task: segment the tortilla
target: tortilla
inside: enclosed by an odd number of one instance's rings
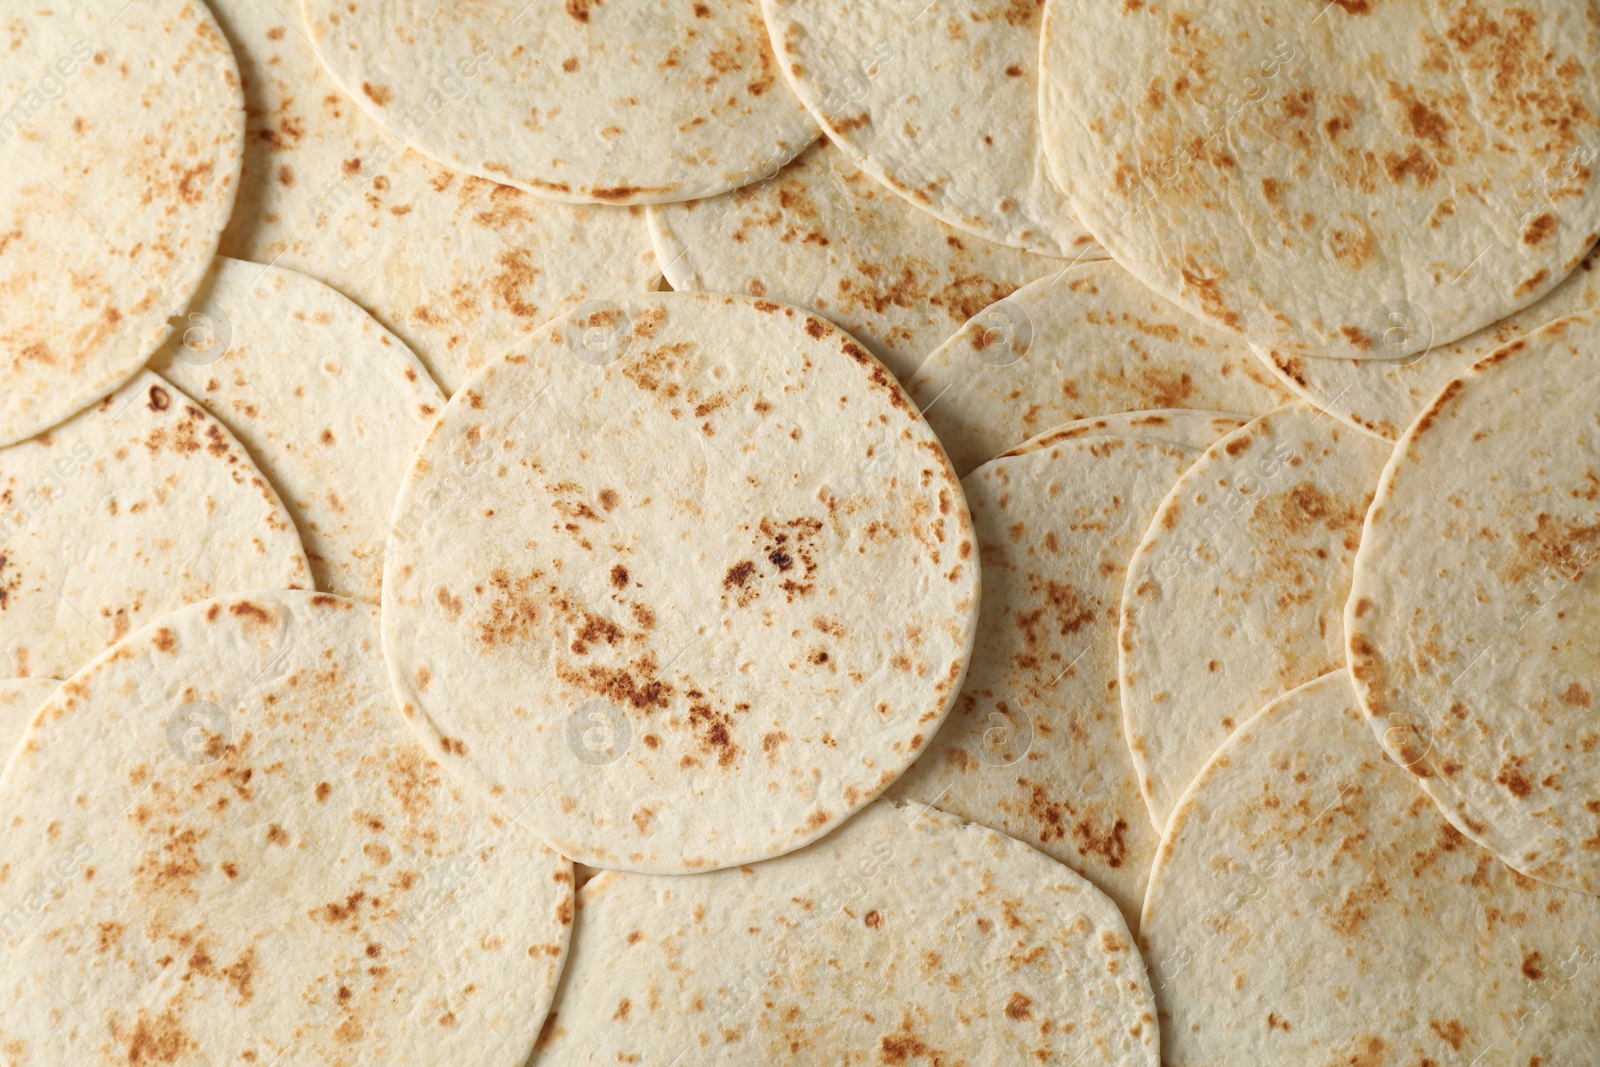
[[[673,874],[754,862],[805,846],[872,800],[914,760],[952,705],[967,664],[978,610],[979,575],[963,493],[932,433],[888,372],[843,332],[801,310],[741,297],[668,292],[552,322],[527,349],[487,369],[452,400],[410,470],[397,503],[383,590],[385,649],[396,691],[413,725],[450,770],[483,789],[562,854],[595,867]]]
[[[1001,454],[1001,458],[1023,455],[1049,448],[1066,441],[1103,437],[1116,437],[1170,444],[1202,452],[1219,439],[1250,421],[1247,417],[1221,412],[1194,411],[1185,409],[1162,409],[1149,411],[1126,412],[1074,421],[1044,432]]]
[[[619,3],[602,0],[532,0],[520,9],[495,5],[451,6],[438,2],[402,9],[370,0],[303,0],[305,22],[327,71],[360,107],[417,150],[455,170],[517,187],[544,198],[582,204],[659,204],[714,195],[769,176],[817,137],[818,128],[780,78],[756,0],[708,4],[661,0]]]
[[[970,2],[933,4],[925,0],[762,0],[769,30],[786,77],[831,139],[872,177],[948,224],[996,242],[1048,255],[1069,256],[1094,243],[1048,175],[1037,123],[1040,3]]]
[[[42,678],[18,678],[0,681],[0,769],[16,747],[37,712],[61,684],[59,680]]]
[[[210,331],[190,331],[168,343],[151,367],[195,398],[258,459],[296,523],[318,589],[377,603],[389,514],[407,466],[446,401],[419,361],[403,344],[353,303],[315,280],[288,270],[219,257],[190,314],[221,315]]]
[[[1591,1062],[1600,1037],[1600,903],[1520,877],[1460,835],[1372,741],[1343,670],[1284,695],[1250,720],[1217,753],[1176,810],[1151,881],[1140,938],[1160,1011],[1163,1062],[1191,1067],[1232,1067],[1237,1064],[1578,1064]]]
[[[1043,36],[1042,127],[1050,167],[1080,218],[1111,255],[1157,292],[1214,325],[1266,347],[1342,359],[1399,359],[1464,338],[1535,302],[1559,284],[1600,236],[1600,138],[1600,18],[1591,0],[1453,0],[1427,5],[1341,0],[1283,8],[1250,0],[1152,0],[1134,5],[1051,3]],[[1395,331],[1395,315],[1432,322],[1432,331]]]
[[[1158,1041],[1147,979],[1122,916],[1090,883],[1013,839],[933,811],[881,802],[801,852],[768,863],[691,878],[602,873],[581,891],[572,962],[563,976],[537,1062],[542,1066],[627,1063],[734,1064],[794,1062],[842,1064],[1011,1063],[1157,1065]]]
[[[1595,373],[1600,311],[1555,322],[1501,349],[1447,387],[1401,439],[1384,473],[1364,532],[1345,618],[1350,661],[1361,702],[1385,750],[1415,774],[1455,827],[1530,877],[1600,896],[1600,767],[1592,753],[1600,741],[1600,667],[1594,645],[1600,614],[1600,378]]]
[[[64,1064],[108,1065],[473,1063],[522,1067],[530,1055],[564,960],[573,909],[572,868],[510,822],[462,793],[410,736],[392,703],[380,659],[377,609],[325,594],[264,592],[198,603],[148,625],[77,673],[42,711],[0,780],[0,821],[12,843],[0,883],[5,951],[0,958],[0,1041],[14,1067]]]
[[[1326,360],[1258,350],[1288,386],[1340,420],[1388,440],[1396,440],[1445,385],[1498,348],[1558,318],[1600,306],[1600,276],[1595,273],[1600,246],[1596,246],[1572,274],[1543,299],[1469,337],[1408,360]],[[1403,334],[1414,326],[1402,316],[1398,324]],[[1431,325],[1420,319],[1413,328],[1431,329]]]
[[[1390,448],[1297,400],[1220,439],[1183,475],[1156,512],[1126,572],[1118,646],[1120,691],[1127,736],[1153,825],[1160,830],[1188,784],[1220,744],[1268,700],[1345,663],[1341,619],[1363,520]]]
[[[839,149],[824,141],[802,153],[777,176],[714,199],[648,209],[657,258],[674,289],[746,293],[808,307],[853,335],[904,382],[928,354],[979,311],[1025,284],[1065,268],[1066,261],[1009,248],[955,230],[903,201],[853,165]]]
[[[938,434],[962,477],[991,458],[1044,431],[1070,421],[1121,412],[1180,407],[1256,415],[1276,407],[1292,396],[1245,346],[1185,314],[1154,295],[1113,262],[1084,263],[1024,287],[979,314],[926,359],[906,387]]]
[[[185,305],[204,275],[236,195],[244,126],[237,68],[205,5],[187,0],[92,0],[51,7],[6,0],[7,56],[0,78],[0,140],[7,162],[0,170],[0,288],[5,305],[0,344],[0,446],[31,437],[100,399],[133,377],[170,331],[167,319]]]
[[[889,795],[929,804],[1004,832],[1070,866],[1113,899],[1134,930],[1159,836],[1150,824],[1124,734],[1117,688],[1116,637],[1124,572],[1144,530],[1171,486],[1200,453],[1174,445],[1113,437],[1093,437],[989,462],[963,480],[975,527],[985,586],[972,665],[954,710],[923,756],[892,788]]]
[[[224,255],[297,270],[330,285],[365,308],[415,352],[448,394],[481,366],[498,358],[543,322],[592,298],[647,290],[658,276],[644,218],[638,209],[554,206],[512,187],[456,173],[415,152],[345,97],[318,61],[295,5],[282,6],[263,0],[214,0],[218,20],[239,56],[249,127],[238,203],[220,244]]]
[[[304,588],[312,584],[307,560],[293,523],[280,500],[232,435],[174,386],[154,374],[143,371],[119,391],[47,433],[0,450],[0,670],[17,677],[66,677],[94,654],[160,613],[228,591],[257,588]]]

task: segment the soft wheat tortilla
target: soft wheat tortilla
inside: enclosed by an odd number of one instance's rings
[[[398,7],[375,0],[302,0],[307,27],[331,76],[365,111],[420,151],[456,170],[515,186],[544,198],[584,204],[664,203],[711,196],[769,176],[816,138],[819,129],[780,77],[756,0],[692,3],[675,0],[534,0],[524,5],[421,3]]]
[[[67,676],[94,654],[153,617],[184,604],[238,589],[310,587],[312,577],[293,520],[237,440],[171,383],[143,371],[119,391],[45,434],[0,450],[0,669],[16,677]]]
[[[0,769],[10,756],[37,712],[61,684],[58,679],[38,678],[17,678],[0,681]]]
[[[773,44],[785,75],[832,141],[840,145],[862,169],[912,203],[949,224],[992,241],[1049,255],[1068,256],[1094,244],[1049,176],[1038,134],[1038,68],[1042,4],[1028,0],[967,0],[933,3],[928,0],[762,0]]]
[[[1152,821],[1159,831],[1189,783],[1224,739],[1267,701],[1344,663],[1342,616],[1363,520],[1390,448],[1298,400],[1261,417],[1213,444],[1180,479],[1155,514],[1126,572],[1118,639],[1120,692],[1128,739]]]
[[[775,177],[714,199],[649,208],[651,232],[660,266],[674,289],[745,293],[808,307],[850,332],[904,382],[928,354],[983,308],[1030,282],[1067,267],[1064,260],[1028,253],[957,231],[913,207],[856,168],[838,148],[825,141],[806,150]]]
[[[23,440],[65,419],[128,381],[168,335],[168,318],[184,307],[205,273],[236,195],[244,128],[238,73],[231,53],[204,5],[190,0],[89,0],[52,7],[8,0],[0,8],[8,43],[0,85],[0,192],[0,446]]]
[[[1594,0],[1441,0],[1425,4],[1341,0],[1285,6],[1245,0],[1149,0],[1135,4],[1059,2],[1049,4],[1043,40],[1042,121],[1050,167],[1082,221],[1116,259],[1156,291],[1217,326],[1264,346],[1336,358],[1393,359],[1451,344],[1535,302],[1565,278],[1599,237],[1600,5]],[[1395,313],[1432,320],[1432,339],[1418,329],[1402,339],[1392,331]]]
[[[464,794],[412,738],[394,707],[381,662],[376,608],[327,595],[268,591],[198,603],[150,624],[78,672],[43,709],[0,779],[0,819],[12,848],[0,873],[0,1043],[13,1066],[128,1065],[460,1063],[521,1067],[528,1060],[565,956],[573,908],[572,867],[502,816]]]
[[[1444,820],[1411,779],[1374,746],[1343,670],[1291,692],[1253,717],[1216,754],[1176,810],[1151,881],[1140,941],[1159,1005],[1163,1063],[1188,1067],[1263,1065],[1579,1065],[1592,1063],[1600,1034],[1600,903],[1520,876],[1468,841]]]
[[[906,387],[940,437],[962,477],[983,462],[1052,427],[1078,419],[1130,411],[1179,407],[1260,415],[1292,396],[1245,346],[1156,297],[1114,262],[1084,263],[1028,285],[980,313],[926,359]]]
[[[1118,909],[1081,877],[1014,840],[920,806],[901,807],[884,800],[806,850],[767,863],[690,878],[603,873],[582,889],[570,963],[562,979],[536,1062],[542,1067],[613,1064],[1010,1064],[1156,1066],[1159,1044],[1145,970]]]
[[[1103,437],[1117,437],[1170,444],[1202,452],[1215,442],[1251,420],[1247,417],[1234,414],[1183,409],[1160,409],[1147,411],[1126,412],[1074,421],[1044,432],[1001,454],[1000,458],[1022,455],[1052,447],[1066,441]]]
[[[486,791],[565,856],[596,867],[674,873],[750,863],[804,846],[874,798],[917,757],[953,703],[968,661],[978,607],[978,567],[963,493],[937,441],[891,375],[846,334],[799,309],[739,296],[653,294],[553,322],[524,350],[489,368],[453,398],[417,458],[398,499],[383,589],[385,647],[395,688],[412,723],[449,768]]]
[[[343,95],[317,59],[296,6],[268,0],[213,0],[219,23],[240,60],[248,128],[238,203],[220,242],[223,255],[297,270],[330,285],[365,308],[413,349],[448,394],[481,366],[503,354],[541,323],[592,298],[647,290],[658,276],[645,222],[638,209],[552,205],[509,186],[456,173],[405,147],[405,137],[384,128]]]
[[[1594,648],[1600,625],[1600,411],[1600,312],[1555,322],[1501,349],[1447,387],[1402,437],[1384,473],[1363,534],[1345,618],[1351,668],[1368,721],[1389,754],[1413,772],[1455,826],[1525,875],[1600,896],[1600,712],[1600,663]]]
[[[374,602],[380,597],[383,552],[393,500],[414,453],[446,401],[414,354],[357,306],[324,285],[294,272],[220,257],[196,298],[197,313],[222,316],[208,337],[175,336],[150,366],[196,399],[232,433],[259,462],[295,520],[318,589]]]
[[[991,461],[963,480],[974,523],[985,584],[973,661],[954,710],[923,756],[891,789],[891,796],[929,804],[1004,832],[1067,864],[1113,898],[1134,930],[1159,838],[1148,817],[1124,734],[1117,688],[1116,638],[1124,571],[1156,508],[1199,451],[1169,444],[1103,436],[1062,442],[1030,453]]]

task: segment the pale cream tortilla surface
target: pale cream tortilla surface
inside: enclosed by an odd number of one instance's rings
[[[17,678],[0,681],[0,769],[4,766],[39,709],[60,685],[60,680],[45,678]]]

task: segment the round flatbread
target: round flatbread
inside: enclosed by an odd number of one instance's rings
[[[1066,441],[1100,437],[1117,437],[1171,444],[1199,452],[1209,448],[1214,442],[1250,421],[1248,417],[1220,412],[1195,411],[1183,409],[1126,412],[1073,421],[1040,434],[1005,452],[999,458],[1021,455],[1049,448]]]
[[[1158,293],[1217,326],[1268,347],[1346,359],[1393,359],[1450,344],[1533,303],[1560,283],[1600,236],[1600,154],[1593,130],[1600,113],[1600,8],[1594,0],[1455,0],[1429,5],[1339,0],[1287,9],[1248,0],[1148,0],[1139,4],[1051,3],[1044,32],[1041,102],[1045,151],[1079,218],[1116,259]],[[1395,329],[1402,322],[1427,320],[1432,331]]]
[[[128,381],[168,335],[168,317],[181,310],[203,278],[236,195],[244,128],[238,73],[231,53],[204,5],[193,0],[92,0],[51,7],[3,0],[8,52],[0,76],[0,140],[7,162],[0,170],[0,289],[6,304],[0,332],[0,446],[23,440],[65,419]]]
[[[1151,293],[1114,262],[1083,263],[1028,285],[978,314],[923,363],[906,387],[938,434],[962,477],[991,458],[1044,431],[1070,421],[1121,412],[1179,408],[1259,414],[1276,407],[1292,396],[1244,345],[1194,319]]]
[[[1027,283],[1064,269],[1066,261],[1021,251],[957,231],[913,207],[856,168],[838,148],[825,141],[806,150],[775,177],[711,200],[649,208],[650,226],[661,268],[674,289],[743,293],[808,307],[851,333],[902,380],[906,380],[929,353],[972,317]]]
[[[1595,371],[1600,342],[1600,312],[1553,323],[1495,353],[1445,389],[1402,437],[1386,468],[1364,532],[1345,620],[1352,673],[1371,725],[1390,755],[1418,776],[1452,824],[1526,875],[1600,896],[1600,766],[1592,754],[1600,742],[1600,666],[1593,641],[1600,627],[1600,377]]]
[[[1191,1067],[1229,1067],[1234,1065],[1577,1064],[1590,1062],[1600,1037],[1600,902],[1519,876],[1459,834],[1372,741],[1343,670],[1296,690],[1259,712],[1222,747],[1176,810],[1151,881],[1140,938],[1160,1010],[1163,1062]]]
[[[39,709],[60,685],[59,680],[44,678],[18,678],[0,681],[0,769],[4,766]]]
[[[912,762],[943,720],[961,685],[976,625],[979,574],[963,493],[932,433],[889,373],[848,336],[813,315],[768,301],[700,294],[657,294],[560,320],[539,331],[533,346],[489,368],[450,402],[401,490],[384,583],[384,642],[397,692],[411,721],[452,770],[486,790],[561,853],[589,865],[669,874],[749,863],[800,848],[868,803]]]
[[[382,558],[393,501],[415,451],[444,406],[445,398],[409,349],[353,303],[315,280],[287,270],[219,257],[191,312],[212,321],[174,337],[152,361],[152,368],[195,398],[259,460],[298,527],[317,588],[376,603],[381,585]]]
[[[863,170],[919,207],[951,225],[996,242],[1048,255],[1067,256],[1094,243],[1048,175],[1037,127],[1039,36],[1043,4],[1027,0],[967,0],[957,3],[931,3],[926,0],[762,0],[768,26],[785,75],[826,132]]]
[[[769,176],[816,138],[819,129],[781,79],[756,0],[693,4],[676,0],[535,0],[520,8],[489,5],[464,8],[435,2],[399,9],[381,3],[304,0],[306,25],[331,76],[364,110],[413,147],[452,168],[555,200],[599,204],[663,203],[711,196]]]
[[[874,805],[829,837],[795,854],[759,865],[686,879],[603,873],[583,888],[571,964],[562,981],[537,1061],[542,1066],[628,1063],[740,1064],[794,1062],[845,1064],[1007,1063],[1157,1065],[1159,1044],[1147,979],[1123,919],[1111,902],[1074,873],[1014,840],[923,807],[903,808],[885,801]]]
[[[1270,413],[1216,442],[1179,480],[1154,516],[1126,572],[1119,639],[1119,683],[1127,736],[1153,823],[1159,831],[1187,786],[1222,741],[1267,701],[1344,663],[1342,616],[1363,520],[1390,448],[1299,400]]]
[[[313,580],[294,523],[277,495],[229,432],[174,386],[153,373],[142,372],[119,391],[45,434],[0,450],[0,669],[20,677],[70,675],[89,657],[157,615],[224,592],[258,588],[308,588]]]
[[[1303,357],[1276,351],[1257,350],[1285,383],[1315,405],[1351,425],[1392,441],[1397,439],[1445,385],[1498,348],[1556,319],[1600,306],[1600,275],[1595,269],[1600,248],[1592,248],[1579,267],[1547,296],[1517,313],[1459,341],[1406,360],[1334,360]],[[1395,325],[1405,337],[1412,328],[1431,329],[1431,324],[1419,321],[1414,327],[1403,315]]]
[[[659,276],[641,209],[552,205],[513,187],[459,174],[407,148],[404,120],[393,133],[346,98],[316,57],[297,6],[268,0],[212,0],[219,22],[239,58],[249,126],[238,201],[219,248],[227,256],[298,270],[330,285],[365,308],[413,350],[448,394],[479,367],[498,358],[543,322],[592,298],[648,290]]]
[[[0,958],[0,1041],[15,1066],[257,1063],[378,1065],[401,1060],[522,1066],[531,1053],[564,959],[573,911],[572,867],[508,820],[462,792],[414,740],[393,705],[381,662],[376,608],[323,594],[257,592],[193,605],[145,627],[70,679],[41,712],[0,780],[0,820],[11,843],[0,891],[5,951]]]
[[[1174,482],[1200,453],[1192,448],[1116,437],[1092,437],[989,462],[963,480],[977,535],[984,585],[977,640],[966,682],[949,719],[912,769],[891,788],[891,796],[925,803],[1005,832],[1068,865],[1113,898],[1134,930],[1159,838],[1148,818],[1124,733],[1117,688],[1116,638],[1124,571],[1152,516]]]

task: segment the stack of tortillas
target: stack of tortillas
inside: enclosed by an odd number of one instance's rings
[[[1597,1067],[1600,1049],[1600,0],[1248,3],[1243,0],[543,0],[505,5],[253,0],[87,0],[59,9],[1,0],[9,44],[0,77],[0,1061],[7,1067],[766,1065],[1137,1067]]]

